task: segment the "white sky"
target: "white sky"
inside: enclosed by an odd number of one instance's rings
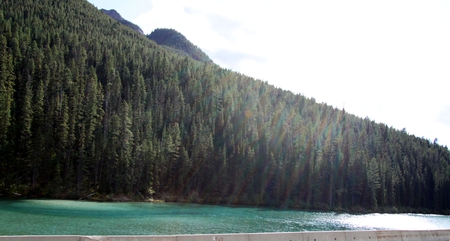
[[[88,0],[98,8],[115,9],[126,19],[139,25],[147,35],[157,28],[173,28],[181,33],[210,56],[213,61],[223,67],[266,81],[274,85],[306,96],[339,108],[343,107],[350,113],[386,124],[400,130],[406,128],[407,132],[433,141],[437,138],[439,144],[450,146],[450,98],[448,94],[450,82],[450,1],[380,0],[375,1],[361,0],[326,0],[297,1],[289,0],[137,0],[129,1],[117,0]]]

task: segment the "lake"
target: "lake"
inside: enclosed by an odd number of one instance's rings
[[[0,200],[0,235],[159,235],[192,234],[245,233],[278,232],[322,231],[335,230],[387,230],[392,229],[415,230],[438,229],[450,229],[450,216],[423,214],[352,214],[342,213],[254,207],[207,205],[172,203],[141,203],[137,202],[121,203],[108,203],[79,201],[57,200]]]

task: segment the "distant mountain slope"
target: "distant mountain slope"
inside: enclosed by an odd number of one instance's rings
[[[116,10],[112,9],[110,10],[102,9],[100,10],[114,19],[118,21],[124,25],[142,34],[144,34],[143,30],[137,25],[136,25],[129,21],[123,18],[122,17]]]
[[[187,55],[199,61],[204,62],[212,62],[212,60],[199,48],[190,42],[185,36],[173,29],[155,29],[151,34],[147,35],[149,39],[154,40],[157,44],[162,45],[168,47],[172,51],[178,54]]]
[[[177,31],[172,29],[155,29],[151,34],[147,35],[147,37],[170,51],[179,55],[188,56],[196,60],[203,62],[212,62],[212,60],[199,48],[193,44],[183,35]],[[101,11],[126,26],[142,34],[144,34],[143,30],[138,26],[127,20],[122,17],[116,10],[112,9],[111,10],[101,9]]]

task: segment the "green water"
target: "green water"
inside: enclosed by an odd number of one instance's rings
[[[77,201],[55,200],[29,200],[11,201],[1,200],[0,205],[0,235],[159,235],[217,233],[245,233],[278,232],[318,231],[331,230],[366,230],[399,229],[419,230],[428,229],[450,229],[450,216],[414,214],[366,214],[362,215],[346,214],[340,214],[332,212],[319,212],[251,207],[221,206],[171,203],[104,203]]]

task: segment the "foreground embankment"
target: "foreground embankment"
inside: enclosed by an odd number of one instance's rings
[[[0,241],[20,241],[24,240],[39,241],[84,241],[97,240],[120,241],[184,241],[276,241],[353,241],[367,240],[372,241],[376,240],[389,241],[450,241],[450,230],[426,230],[414,231],[385,230],[381,231],[332,231],[310,232],[282,233],[265,233],[219,234],[185,235],[176,235],[134,236],[80,236],[76,235],[62,236],[0,236]]]

